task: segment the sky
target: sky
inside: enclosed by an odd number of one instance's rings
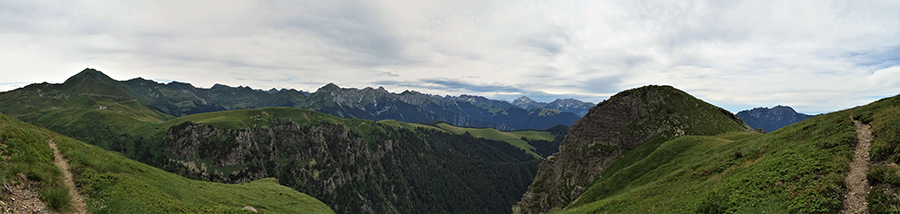
[[[646,85],[672,85],[710,103],[734,112],[760,106],[790,105],[801,112],[820,113],[846,109],[900,93],[900,1],[458,1],[32,1],[0,0],[0,92],[39,82],[58,83],[86,68],[95,68],[120,81],[138,77],[164,82],[178,81],[209,89],[214,83],[263,89],[290,88],[312,92],[328,83],[355,88],[382,86],[393,93],[411,90],[438,95],[471,94],[510,101],[524,95],[545,103],[563,97],[597,103],[620,91]]]

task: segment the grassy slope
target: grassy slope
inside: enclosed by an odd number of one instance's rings
[[[869,208],[871,213],[900,213],[900,197],[894,196],[900,193],[900,167],[893,163],[900,161],[900,95],[880,100],[874,103],[854,109],[853,112],[854,118],[871,125],[873,129],[874,140],[870,150],[870,160],[873,162],[867,175],[867,178],[873,187],[868,196]]]
[[[62,171],[53,164],[53,152],[46,142],[46,136],[35,132],[31,127],[26,127],[16,120],[7,116],[0,114],[0,158],[0,183],[16,185],[23,180],[16,179],[22,176],[37,183],[35,191],[40,192],[40,199],[52,209],[58,211],[69,211],[73,208],[72,199],[69,195],[69,191],[64,185]]]
[[[543,159],[541,156],[534,152],[535,148],[524,140],[520,139],[523,137],[530,140],[540,140],[553,141],[554,137],[550,132],[530,130],[516,131],[505,132],[490,128],[470,128],[458,127],[443,123],[439,123],[435,125],[443,130],[456,134],[462,134],[467,132],[473,136],[488,139],[502,141],[506,142],[523,150],[539,159]]]
[[[843,182],[852,154],[851,149],[855,142],[855,128],[847,110],[811,118],[768,134],[738,133],[728,133],[715,136],[686,136],[658,144],[658,148],[648,149],[641,147],[655,147],[651,144],[645,144],[635,150],[651,150],[649,154],[612,174],[599,179],[575,203],[561,212],[568,213],[711,213],[728,212],[765,213],[830,212],[841,207]],[[623,159],[636,154],[629,152]]]
[[[243,184],[233,185],[190,180],[126,158],[119,153],[109,152],[97,147],[27,124],[4,115],[0,115],[0,126],[4,130],[13,129],[20,133],[40,140],[38,144],[46,146],[46,139],[53,139],[58,145],[62,153],[70,162],[76,182],[91,211],[98,213],[195,213],[203,211],[211,211],[217,213],[248,213],[242,207],[249,205],[264,213],[332,213],[331,209],[321,202],[309,196],[280,185],[273,179],[265,179]],[[11,139],[28,140],[32,138],[15,137]],[[15,140],[5,140],[5,142],[15,142]]]

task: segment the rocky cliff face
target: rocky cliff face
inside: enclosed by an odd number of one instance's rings
[[[736,115],[754,129],[761,128],[767,132],[770,132],[803,120],[813,117],[813,115],[798,113],[792,108],[788,106],[779,106],[781,105],[770,108],[763,107],[755,108],[738,112]]]
[[[479,139],[464,135],[455,135],[439,131],[422,129],[415,130],[399,129],[373,124],[362,134],[340,125],[326,123],[314,125],[300,125],[288,120],[272,122],[271,127],[259,127],[236,129],[219,129],[206,125],[187,122],[169,129],[165,145],[183,167],[178,173],[194,179],[233,183],[239,183],[266,177],[276,177],[281,184],[313,196],[327,204],[339,213],[432,213],[437,210],[447,210],[458,213],[507,213],[509,208],[525,190],[536,172],[538,162],[520,150],[519,157],[509,156],[518,149],[504,142]]]
[[[542,213],[555,209],[563,208],[576,200],[591,183],[596,179],[614,162],[627,152],[647,142],[663,142],[683,135],[714,134],[732,131],[750,131],[749,127],[728,111],[701,101],[684,92],[669,86],[646,86],[621,92],[590,109],[589,113],[570,127],[564,141],[560,145],[560,151],[540,164],[537,176],[520,201],[513,206],[513,213]]]

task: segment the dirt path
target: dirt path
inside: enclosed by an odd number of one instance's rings
[[[75,209],[74,213],[78,213],[81,214],[86,213],[86,205],[83,198],[79,195],[74,185],[73,176],[69,170],[69,166],[66,159],[62,155],[54,142],[51,138],[48,142],[49,142],[49,146],[53,149],[54,157],[54,164],[58,167],[64,172],[65,178],[65,184],[68,188],[71,196],[73,200]]]
[[[843,203],[843,208],[841,213],[847,214],[852,213],[868,213],[867,203],[866,199],[869,191],[869,185],[866,179],[866,174],[869,168],[869,151],[873,138],[871,126],[854,120],[856,127],[858,142],[854,151],[854,158],[851,164],[851,169],[845,180],[848,190],[845,194],[845,199]]]

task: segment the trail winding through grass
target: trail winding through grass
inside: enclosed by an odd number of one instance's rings
[[[841,213],[847,214],[852,213],[868,213],[867,203],[866,199],[870,188],[865,176],[869,169],[869,151],[873,138],[871,126],[854,119],[857,133],[858,142],[854,151],[854,158],[851,164],[850,174],[846,177],[845,182],[848,190],[845,194],[845,199],[843,203],[843,208]]]
[[[65,179],[64,180],[65,184],[69,190],[69,193],[72,198],[74,207],[75,208],[74,213],[78,213],[81,214],[86,213],[86,205],[83,198],[78,193],[75,187],[72,174],[69,170],[69,166],[67,161],[62,155],[57,147],[56,143],[51,139],[48,140],[49,146],[53,149],[54,157],[54,164],[63,171]]]

